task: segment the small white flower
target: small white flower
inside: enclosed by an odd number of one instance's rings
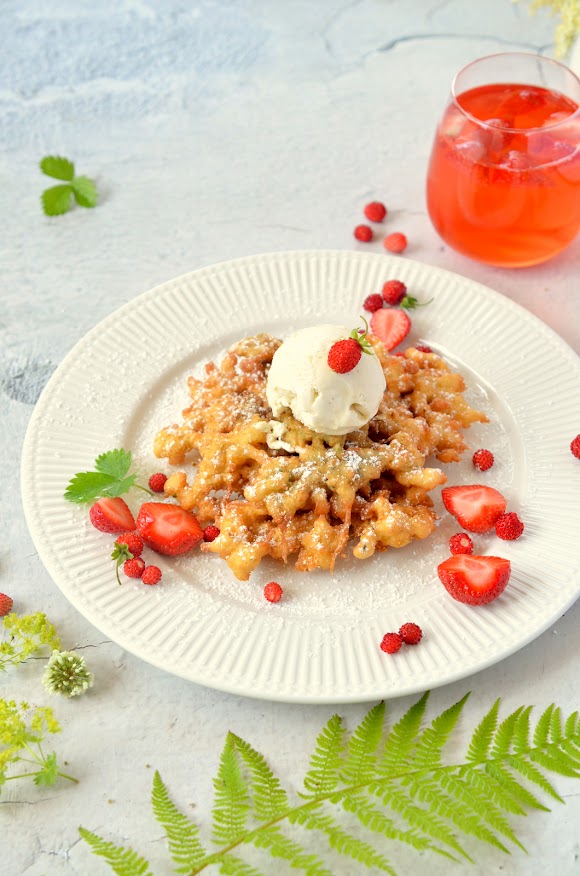
[[[80,695],[93,685],[94,676],[87,668],[84,658],[74,652],[54,650],[47,664],[43,677],[43,684],[50,693],[58,693],[68,697]]]

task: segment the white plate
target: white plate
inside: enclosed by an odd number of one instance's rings
[[[57,585],[82,614],[109,637],[148,662],[201,684],[254,697],[299,702],[365,701],[411,693],[467,676],[509,655],[540,634],[574,602],[580,590],[579,558],[575,538],[580,468],[568,447],[580,424],[580,368],[577,356],[545,325],[506,298],[463,277],[397,257],[347,252],[305,252],[251,257],[198,270],[145,293],[103,321],[74,347],[50,380],[31,418],[23,452],[22,491],[27,520],[38,552]],[[153,589],[132,580],[118,587],[110,557],[112,539],[91,528],[86,511],[63,500],[64,488],[73,473],[90,468],[98,453],[118,446],[133,450],[142,475],[164,468],[152,455],[152,439],[159,428],[177,420],[187,403],[186,376],[241,337],[265,330],[281,336],[296,328],[324,322],[357,323],[363,299],[393,276],[401,278],[420,299],[435,298],[428,307],[415,311],[412,340],[423,339],[458,367],[468,381],[470,402],[486,410],[492,422],[466,432],[470,448],[489,447],[498,461],[485,475],[474,472],[470,459],[443,467],[451,483],[481,481],[500,488],[526,523],[525,535],[517,542],[502,542],[494,536],[474,536],[476,552],[502,555],[512,560],[512,578],[504,594],[488,607],[474,608],[452,601],[437,579],[436,565],[448,555],[448,537],[458,528],[436,500],[443,522],[431,538],[362,562],[351,558],[339,563],[335,573],[302,574],[271,561],[264,562],[246,583],[235,580],[222,560],[199,553],[173,560],[159,557],[164,582]],[[378,649],[382,635],[408,621],[418,622],[426,634],[420,644],[388,657]],[[274,578],[284,587],[284,601],[273,606],[262,598],[262,585]],[[134,490],[128,500],[135,512],[141,498]]]

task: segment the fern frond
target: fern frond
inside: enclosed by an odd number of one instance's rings
[[[292,868],[302,870],[309,876],[333,876],[332,871],[328,870],[322,860],[315,853],[306,853],[298,843],[284,835],[278,827],[272,826],[256,834],[252,841],[259,848],[267,848],[272,856],[284,859]]]
[[[157,770],[154,774],[152,796],[152,806],[155,817],[164,829],[168,840],[169,849],[173,862],[178,865],[175,872],[187,874],[207,855],[199,840],[199,828],[179,810],[171,800],[166,787]]]
[[[511,757],[506,760],[507,764],[520,773],[526,778],[540,787],[544,792],[548,794],[559,802],[564,803],[564,801],[556,791],[548,780],[540,770],[527,760],[516,757]]]
[[[580,778],[580,773],[577,772],[575,768],[577,764],[573,763],[560,749],[552,754],[539,750],[534,750],[529,753],[530,760],[557,774],[572,778]]]
[[[419,738],[412,759],[413,769],[422,769],[426,767],[434,767],[440,765],[441,751],[449,736],[454,729],[469,696],[469,692],[458,702],[435,718],[430,726],[425,729]]]
[[[349,738],[347,752],[341,772],[341,780],[346,783],[358,784],[369,780],[374,777],[376,770],[376,761],[375,754],[381,740],[383,732],[385,711],[385,702],[380,702],[369,711]]]
[[[515,778],[505,767],[495,762],[491,762],[485,765],[486,774],[475,771],[483,780],[482,784],[488,783],[489,795],[508,812],[519,815],[528,815],[518,801],[530,808],[546,811],[550,811],[531,791],[519,782]]]
[[[429,692],[427,691],[402,717],[392,728],[385,741],[383,755],[379,763],[379,770],[383,775],[388,776],[399,772],[408,762],[408,757],[414,746],[421,727],[427,703]]]
[[[331,816],[322,814],[312,809],[302,809],[294,820],[294,823],[301,824],[309,829],[318,830],[325,834],[330,846],[341,854],[350,857],[366,867],[370,868],[374,867],[393,876],[397,876],[396,872],[388,861],[369,844],[350,834],[338,825]]]
[[[277,818],[289,809],[288,796],[281,786],[279,781],[266,762],[265,758],[244,740],[232,733],[231,738],[235,747],[251,777],[251,784],[250,788],[252,796],[255,816],[259,819],[267,820]]]
[[[567,737],[578,735],[579,731],[579,714],[577,710],[570,714],[565,724],[564,735]]]
[[[97,856],[104,858],[117,876],[153,876],[148,861],[129,848],[116,845],[79,826],[79,832],[82,838],[86,841]]]
[[[552,713],[554,709],[554,705],[552,704],[546,708],[540,717],[536,726],[533,738],[533,743],[534,747],[541,747],[547,744],[549,735]]]
[[[267,876],[263,872],[248,864],[242,860],[230,854],[224,854],[219,857],[220,872],[226,876]]]
[[[580,768],[580,748],[576,747],[572,741],[568,740],[562,739],[559,744],[559,748],[568,755],[570,762],[576,764],[576,767]]]
[[[530,714],[533,707],[529,706],[521,711],[514,728],[513,744],[513,748],[516,753],[527,750],[530,746]]]
[[[499,697],[487,714],[482,718],[480,722],[474,730],[467,754],[467,761],[481,762],[487,759],[489,752],[497,726],[499,707],[501,701]]]
[[[512,814],[521,815],[527,815],[526,811],[518,801],[501,783],[486,772],[487,764],[481,768],[468,768],[460,767],[458,773],[469,786],[481,791],[495,804],[501,809]]]
[[[502,759],[510,753],[514,739],[514,732],[517,723],[524,708],[520,707],[505,718],[498,728],[495,735],[491,752],[492,757],[496,759]]]
[[[309,769],[304,780],[304,787],[312,795],[326,794],[336,789],[339,781],[339,774],[342,764],[342,757],[344,750],[344,728],[341,718],[337,715],[333,715],[317,738],[315,753],[311,757]]]
[[[549,735],[551,742],[558,743],[562,738],[563,733],[562,729],[561,712],[560,707],[555,707],[552,712],[550,723]]]
[[[221,757],[217,776],[214,781],[215,799],[212,811],[213,838],[216,843],[232,844],[245,833],[249,804],[247,788],[242,775],[236,754],[232,734],[228,733]]]

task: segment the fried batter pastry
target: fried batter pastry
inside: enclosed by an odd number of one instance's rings
[[[288,412],[275,422],[265,396],[268,368],[280,341],[264,333],[241,340],[228,351],[219,367],[209,362],[204,379],[188,378],[191,404],[183,413],[183,422],[163,429],[155,438],[154,453],[179,467],[189,454],[195,468],[191,475],[176,470],[165,483],[165,494],[176,498],[182,507],[195,512],[201,522],[217,524],[221,534],[212,542],[202,545],[202,550],[222,556],[238,579],[247,580],[264,555],[287,562],[290,555],[297,555],[295,566],[299,571],[332,570],[352,537],[358,540],[353,553],[360,560],[391,547],[397,548],[432,534],[436,519],[428,492],[447,480],[438,468],[424,467],[430,453],[442,462],[458,461],[466,446],[461,431],[475,422],[487,422],[485,415],[469,406],[462,395],[466,384],[438,355],[409,348],[403,357],[389,355],[377,339],[370,337],[386,377],[386,390],[377,414],[364,428],[344,436],[326,436],[308,429]]]

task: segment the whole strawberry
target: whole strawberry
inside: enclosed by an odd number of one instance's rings
[[[475,468],[476,468],[480,471],[486,471],[492,467],[494,462],[494,456],[488,449],[478,449],[473,455],[472,461]]]
[[[372,347],[370,342],[366,340],[366,335],[368,328],[368,323],[362,317],[365,324],[365,329],[354,329],[349,338],[343,339],[336,342],[332,345],[329,351],[327,361],[329,367],[336,373],[343,374],[352,371],[360,361],[362,353],[372,354]]]
[[[114,542],[118,545],[124,544],[135,559],[141,555],[144,546],[143,541],[139,535],[135,532],[128,532],[119,536]]]
[[[393,279],[385,282],[382,291],[382,297],[387,304],[393,306],[397,306],[403,299],[406,295],[407,289],[406,285],[400,280]]]
[[[399,635],[405,644],[412,645],[418,644],[423,635],[421,628],[416,623],[410,622],[403,624],[399,630]]]
[[[524,533],[524,524],[515,512],[511,512],[500,516],[495,525],[495,531],[497,536],[504,540],[516,540]]]
[[[393,654],[399,651],[403,643],[403,639],[399,633],[391,632],[384,635],[380,645],[381,650],[386,653]]]
[[[6,594],[0,593],[0,617],[4,617],[12,611],[13,605],[13,599]]]
[[[572,441],[570,445],[570,449],[572,453],[576,458],[580,459],[580,433]]]
[[[140,558],[128,559],[124,562],[123,567],[124,574],[128,577],[133,578],[141,578],[145,567],[144,560]]]

